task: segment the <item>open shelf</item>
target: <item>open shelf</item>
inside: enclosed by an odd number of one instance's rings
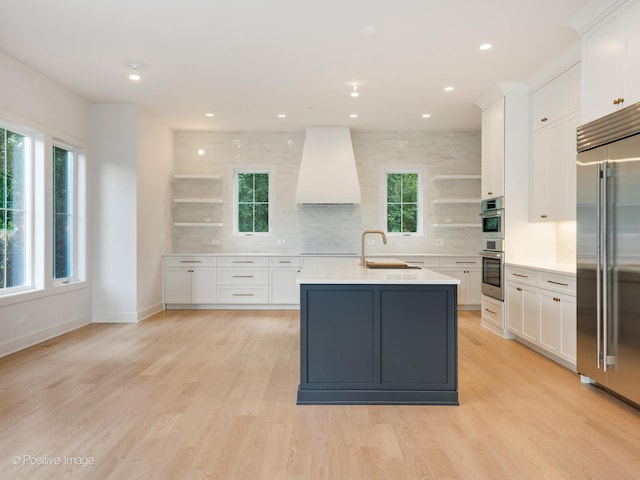
[[[481,202],[480,198],[441,198],[433,200],[432,204],[475,204]]]
[[[222,204],[224,200],[217,198],[174,198],[174,202],[177,203],[195,203],[216,204]]]
[[[214,174],[174,174],[174,178],[177,179],[220,179],[221,177],[220,175]]]
[[[209,223],[201,222],[176,222],[173,226],[180,227],[222,227],[224,223],[208,222]]]
[[[479,180],[481,179],[481,175],[459,175],[455,174],[457,175],[437,175],[432,178],[433,181],[444,180]]]

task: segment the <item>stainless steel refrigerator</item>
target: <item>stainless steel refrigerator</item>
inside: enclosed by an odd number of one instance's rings
[[[635,403],[640,405],[640,102],[578,128],[577,139],[577,371],[597,384]]]

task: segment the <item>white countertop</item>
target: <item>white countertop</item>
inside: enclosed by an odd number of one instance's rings
[[[353,261],[339,264],[329,264],[313,266],[305,266],[301,270],[297,280],[297,284],[412,284],[417,285],[434,284],[443,284],[456,285],[460,284],[460,280],[426,269],[417,268],[407,269],[371,269],[360,266],[358,259]]]
[[[530,262],[505,262],[505,266],[529,268],[534,269],[541,271],[550,273],[569,274],[576,274],[576,265],[572,264],[548,262],[532,261]]]
[[[166,253],[162,256],[171,257],[181,256],[186,257],[233,256],[268,256],[272,257],[279,256],[285,256],[322,257],[326,256],[355,257],[360,258],[360,253],[351,252],[347,253],[320,253],[309,253],[305,252],[301,253],[291,252],[273,252],[269,253],[265,252],[249,253],[245,252],[239,253],[228,252],[214,253]],[[399,253],[391,252],[386,254],[380,253],[366,253],[367,258],[372,257],[378,258],[383,257],[387,258],[391,257],[400,259],[407,257],[478,257],[478,252],[429,253],[411,252]]]

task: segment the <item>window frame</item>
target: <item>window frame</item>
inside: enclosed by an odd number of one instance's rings
[[[34,222],[35,213],[35,151],[37,147],[36,133],[27,127],[15,124],[0,118],[0,128],[22,136],[26,139],[24,158],[25,163],[24,168],[24,191],[25,239],[24,256],[25,280],[23,284],[18,286],[0,288],[0,297],[9,297],[13,295],[34,290],[36,286],[36,280],[37,272],[35,271],[36,239],[36,226]]]
[[[79,278],[78,271],[78,267],[79,263],[78,259],[79,233],[78,225],[79,209],[78,205],[79,183],[78,175],[80,158],[79,149],[67,143],[54,139],[51,148],[51,173],[52,177],[51,186],[51,258],[51,278],[54,286],[76,282]],[[55,253],[55,231],[56,224],[55,219],[56,215],[55,194],[55,157],[54,150],[58,148],[73,154],[72,165],[72,176],[71,180],[73,193],[71,205],[72,230],[71,255],[71,275],[66,277],[56,278],[55,273],[56,264]]]
[[[384,167],[382,175],[382,199],[381,203],[382,207],[382,217],[383,229],[386,235],[393,237],[415,237],[424,236],[424,204],[423,200],[425,196],[424,187],[424,176],[423,168],[416,166],[394,166],[392,167]],[[388,232],[388,193],[387,188],[388,174],[417,174],[417,222],[417,228],[416,232]]]
[[[274,169],[270,167],[262,167],[252,168],[250,167],[234,169],[233,180],[233,206],[232,210],[233,220],[233,235],[241,237],[267,237],[272,235],[274,230]],[[239,174],[268,174],[268,232],[239,232]]]

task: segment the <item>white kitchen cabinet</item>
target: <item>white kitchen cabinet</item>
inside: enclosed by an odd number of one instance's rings
[[[481,150],[482,160],[481,199],[504,196],[504,188],[505,128],[505,98],[501,97],[482,111],[482,121]]]
[[[481,268],[482,266],[480,257],[442,257],[440,261],[440,272],[446,275],[459,279],[461,283],[458,287],[458,306],[477,306],[481,304]]]
[[[216,281],[217,271],[215,258],[187,257],[165,257],[164,304],[212,304],[217,302]]]
[[[567,116],[579,111],[581,106],[580,99],[581,82],[580,64],[578,63],[551,80],[532,93],[530,97],[530,111],[531,113],[530,124],[532,132],[549,125]]]
[[[575,368],[576,360],[576,324],[575,275],[540,271],[533,268],[515,267],[508,265],[506,279],[506,306],[508,331],[517,337],[545,352],[552,358],[559,359],[569,366]]]
[[[486,328],[501,336],[505,336],[504,313],[504,302],[485,295],[481,295],[481,325]]]
[[[269,257],[239,256],[230,256],[228,257],[220,257],[218,263],[218,299],[220,303],[229,304],[263,304],[268,303],[269,279]]]
[[[271,257],[269,266],[270,274],[270,288],[269,301],[273,304],[300,304],[300,290],[299,286],[296,282],[300,268],[300,257]]]
[[[589,122],[624,107],[640,101],[640,20],[640,1],[630,1],[624,3],[614,12],[598,20],[592,28],[590,20],[585,23],[586,29],[579,32],[582,34],[584,87],[583,122]]]
[[[563,118],[535,131],[531,137],[531,151],[530,170],[531,174],[530,197],[530,221],[534,222],[547,221],[560,221],[575,220],[576,170],[575,166],[576,156],[576,130],[580,122],[579,112]]]

